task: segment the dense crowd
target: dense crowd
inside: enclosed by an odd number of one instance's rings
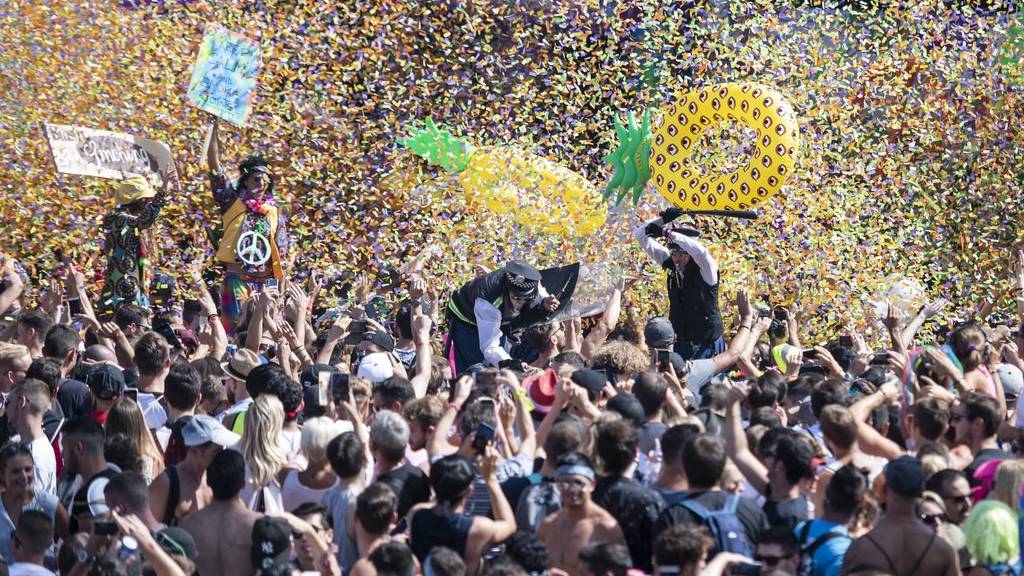
[[[302,282],[288,264],[287,218],[273,204],[273,173],[259,157],[244,162],[235,181],[222,174],[212,126],[207,150],[213,195],[225,218],[215,262],[224,277],[219,302],[211,293],[209,265],[202,263],[154,287],[145,234],[169,198],[139,177],[118,183],[116,209],[106,220],[108,269],[102,290],[93,291],[74,261],[30,279],[12,256],[4,257],[0,302],[0,390],[4,398],[0,430],[0,553],[9,574],[202,576],[311,573],[327,575],[476,575],[959,574],[1018,574],[1023,465],[1016,458],[1021,419],[1014,407],[1024,385],[1017,322],[997,313],[923,331],[947,302],[928,303],[914,318],[900,318],[892,305],[884,321],[890,342],[874,350],[851,328],[815,345],[804,341],[799,315],[741,292],[724,314],[718,303],[719,265],[695,228],[679,225],[680,210],[670,209],[636,227],[636,241],[665,272],[666,317],[639,318],[630,302],[629,279],[619,279],[596,317],[571,317],[576,268],[537,270],[521,260],[478,276],[451,294],[441,294],[429,276],[429,250],[406,263],[398,291],[374,293],[367,278],[332,284],[313,271]]]

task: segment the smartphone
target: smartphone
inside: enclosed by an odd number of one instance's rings
[[[817,359],[819,353],[815,349],[811,348],[812,349],[806,349],[802,350],[802,356],[804,360],[809,360]]]
[[[125,389],[124,396],[132,400],[137,403],[138,403],[139,388],[130,387]]]
[[[318,372],[318,404],[321,406],[327,406],[330,400],[332,373],[325,371]]]
[[[880,366],[884,366],[888,365],[889,357],[887,352],[879,352],[874,354],[871,361],[871,365]]]
[[[349,375],[342,373],[331,373],[331,396],[336,403],[348,402],[350,393]]]
[[[269,278],[271,279],[267,279],[264,283],[264,287],[277,287],[278,285],[278,280],[275,278]]]
[[[775,308],[773,313],[773,317],[775,320],[784,321],[787,319],[787,314],[785,310],[781,308]]]
[[[845,336],[840,336],[838,340],[840,346],[850,348],[852,348],[854,345],[852,336],[847,335]]]
[[[344,345],[349,346],[354,346],[359,344],[362,340],[363,334],[367,333],[367,324],[366,320],[354,320],[350,322],[349,328],[349,332],[344,341]]]
[[[79,298],[76,298],[68,300],[69,311],[72,316],[84,313],[81,302]]]
[[[93,524],[93,533],[96,535],[116,535],[119,531],[117,525],[112,521],[95,521]]]
[[[657,362],[658,370],[664,372],[669,371],[669,367],[671,362],[671,351],[666,349],[657,349]]]
[[[481,370],[473,373],[474,388],[481,386],[491,386],[495,384],[497,375],[496,371],[490,370]]]
[[[473,448],[477,454],[483,454],[485,451],[487,446],[493,441],[495,432],[494,428],[485,422],[481,422],[477,428],[475,437],[473,443]]]
[[[165,338],[172,349],[181,349],[182,345],[170,324],[166,320],[161,320],[153,323],[153,330]]]

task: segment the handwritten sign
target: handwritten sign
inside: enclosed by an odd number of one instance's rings
[[[131,175],[144,176],[152,182],[162,182],[164,176],[174,172],[170,148],[164,143],[121,133],[76,126],[46,123],[45,129],[51,152],[57,171],[63,173],[113,179],[122,179]]]
[[[208,24],[191,77],[187,94],[189,99],[194,105],[236,125],[243,126],[251,110],[252,100],[256,85],[256,78],[262,65],[261,49],[259,44],[239,34],[230,31],[216,24]]]

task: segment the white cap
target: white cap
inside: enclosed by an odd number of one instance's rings
[[[378,383],[390,378],[394,375],[392,364],[386,352],[377,352],[366,355],[360,362],[357,372],[357,376],[368,380],[374,384]]]

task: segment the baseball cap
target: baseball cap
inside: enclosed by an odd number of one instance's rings
[[[648,346],[655,347],[662,347],[670,345],[675,339],[676,335],[670,321],[664,317],[653,317],[647,323],[644,329],[644,338]]]
[[[924,489],[925,475],[921,461],[913,457],[904,455],[889,462],[884,469],[885,485],[894,492],[904,497],[913,498],[919,497]]]
[[[198,555],[197,547],[193,538],[189,532],[179,527],[168,527],[155,534],[155,540],[165,552],[171,555],[178,555],[194,561]]]
[[[644,417],[644,413],[643,408],[638,399],[631,393],[625,392],[620,393],[608,400],[607,405],[607,409],[618,413],[626,420],[638,427],[643,423]]]
[[[383,352],[375,352],[367,355],[360,361],[356,376],[368,380],[374,384],[381,382],[393,376],[394,374],[392,365],[387,353]]]
[[[1000,381],[1007,396],[1019,397],[1024,389],[1024,374],[1018,367],[1011,364],[1003,363],[999,363],[996,368]]]
[[[252,547],[251,551],[253,566],[264,573],[273,572],[283,567],[291,565],[292,535],[291,527],[285,519],[265,516],[256,520],[252,530]]]
[[[249,373],[254,368],[264,363],[256,352],[245,348],[241,348],[236,351],[227,362],[221,363],[222,370],[229,376],[240,381],[245,381]]]
[[[299,380],[303,389],[318,386],[319,382],[319,375],[322,371],[332,374],[340,371],[331,364],[315,363],[314,364],[304,367],[299,374]]]
[[[588,369],[581,369],[573,372],[570,378],[572,382],[584,388],[588,391],[588,395],[593,399],[601,392],[608,383],[607,373],[596,370]]]
[[[381,331],[373,331],[364,333],[362,340],[373,344],[381,348],[387,352],[392,352],[395,347],[395,339],[388,333]]]
[[[197,415],[190,418],[182,429],[182,435],[186,446],[190,447],[203,445],[209,442],[213,442],[223,447],[232,447],[239,441],[240,436],[228,430],[214,418],[207,415]]]
[[[93,395],[97,398],[104,400],[109,400],[113,398],[122,396],[126,386],[123,371],[117,367],[110,364],[103,363],[95,366],[89,371],[86,377],[86,383]]]

